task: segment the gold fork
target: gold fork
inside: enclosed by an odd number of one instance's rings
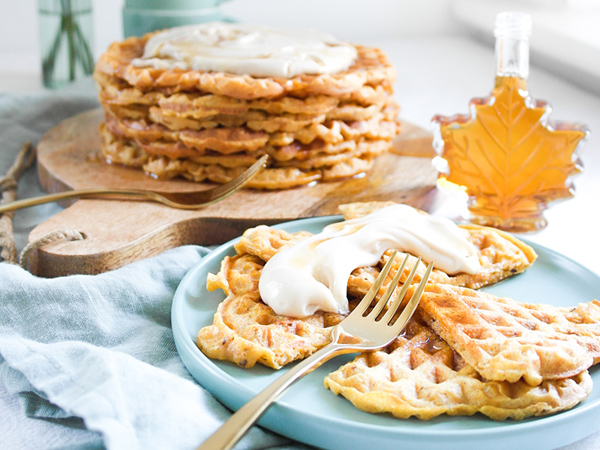
[[[227,183],[211,189],[201,191],[182,193],[159,193],[151,191],[120,189],[87,189],[62,192],[0,204],[0,214],[42,204],[74,198],[110,198],[123,199],[146,200],[157,202],[174,208],[192,210],[215,203],[231,195],[240,189],[266,166],[268,155],[264,155],[244,172]]]
[[[292,383],[316,367],[334,356],[342,354],[380,349],[393,341],[403,329],[415,310],[417,306],[433,267],[433,262],[429,264],[425,273],[399,317],[393,321],[413,279],[420,261],[420,257],[408,276],[400,293],[393,299],[385,313],[382,312],[394,291],[404,270],[408,257],[406,256],[401,266],[388,286],[385,292],[369,312],[368,309],[384,281],[396,256],[394,252],[365,296],[350,314],[331,330],[332,342],[295,366],[258,394],[234,414],[206,441],[197,450],[211,450],[230,449],[260,417],[266,410],[283,392]]]

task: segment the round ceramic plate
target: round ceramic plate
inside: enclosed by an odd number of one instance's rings
[[[329,361],[291,386],[260,420],[262,426],[301,442],[325,448],[346,450],[351,448],[454,449],[477,448],[495,449],[522,448],[551,449],[576,441],[600,429],[600,370],[592,368],[590,372],[597,386],[586,400],[571,410],[547,417],[516,421],[495,422],[479,414],[466,417],[440,417],[426,422],[416,419],[400,420],[389,415],[365,413],[355,408],[350,402],[323,387],[323,377],[353,357],[348,355]],[[199,328],[211,324],[217,305],[225,298],[222,291],[209,292],[205,289],[207,273],[217,273],[224,255],[235,255],[234,240],[216,249],[186,275],[176,292],[172,308],[172,325],[176,346],[183,362],[194,378],[224,404],[235,411],[287,369],[276,371],[261,366],[250,369],[242,369],[231,363],[210,360],[203,355],[195,345],[195,339]],[[546,248],[532,244],[539,256],[534,265],[524,273],[503,281],[484,290],[488,292],[526,302],[567,306],[589,301],[600,296],[600,278],[596,274],[567,258]],[[339,216],[294,221],[276,226],[291,232],[305,230],[316,233],[330,223],[342,220]]]

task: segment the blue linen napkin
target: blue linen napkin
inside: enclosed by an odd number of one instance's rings
[[[207,254],[208,250],[198,246],[184,246],[101,275],[76,275],[53,279],[40,279],[15,265],[0,262],[0,449],[26,448],[193,449],[221,425],[231,414],[190,376],[177,354],[170,325],[170,310],[174,293],[183,276]],[[98,105],[91,79],[74,91],[30,96],[0,95],[0,174],[6,173],[24,142],[29,140],[35,145],[47,130],[65,118]],[[61,209],[56,205],[47,205],[17,212],[14,220],[17,248],[23,247],[32,228]],[[235,448],[306,448],[255,426]],[[43,194],[34,170],[30,168],[19,182],[19,198]]]
[[[77,275],[53,279],[37,278],[19,267],[5,263],[0,263],[0,354],[3,359],[0,369],[0,381],[11,392],[19,395],[25,413],[31,417],[50,419],[63,426],[81,427],[82,423],[72,419],[79,416],[87,429],[99,432],[81,444],[118,449],[153,448],[191,449],[208,437],[229,415],[228,411],[193,380],[179,359],[170,326],[170,308],[175,289],[185,273],[205,256],[208,250],[197,246],[186,246],[168,251],[157,257],[131,264],[120,269],[94,276]],[[285,443],[284,439],[254,427],[239,448],[262,448]]]

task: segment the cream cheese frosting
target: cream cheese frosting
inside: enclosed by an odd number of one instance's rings
[[[277,314],[295,317],[305,317],[319,310],[340,313],[348,313],[347,285],[350,274],[355,268],[375,265],[388,248],[422,257],[425,262],[434,262],[434,267],[442,270],[450,275],[462,272],[476,274],[481,268],[475,247],[467,238],[467,233],[447,218],[424,214],[407,205],[393,205],[376,211],[363,217],[329,225],[322,232],[278,252],[264,266],[259,283],[261,297]]]
[[[174,69],[222,72],[260,77],[274,77],[291,78],[298,75],[307,74],[313,75],[337,73],[348,69],[357,57],[357,50],[351,45],[337,40],[331,35],[313,30],[277,29],[254,25],[231,23],[212,22],[208,23],[173,28],[155,34],[146,43],[143,56],[132,61],[132,65],[139,67],[151,67],[159,69]]]

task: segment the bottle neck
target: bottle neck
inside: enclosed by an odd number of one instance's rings
[[[526,80],[529,74],[529,42],[527,37],[516,38],[508,36],[496,37],[496,47],[495,49],[497,66],[496,71],[496,77],[516,77]]]

